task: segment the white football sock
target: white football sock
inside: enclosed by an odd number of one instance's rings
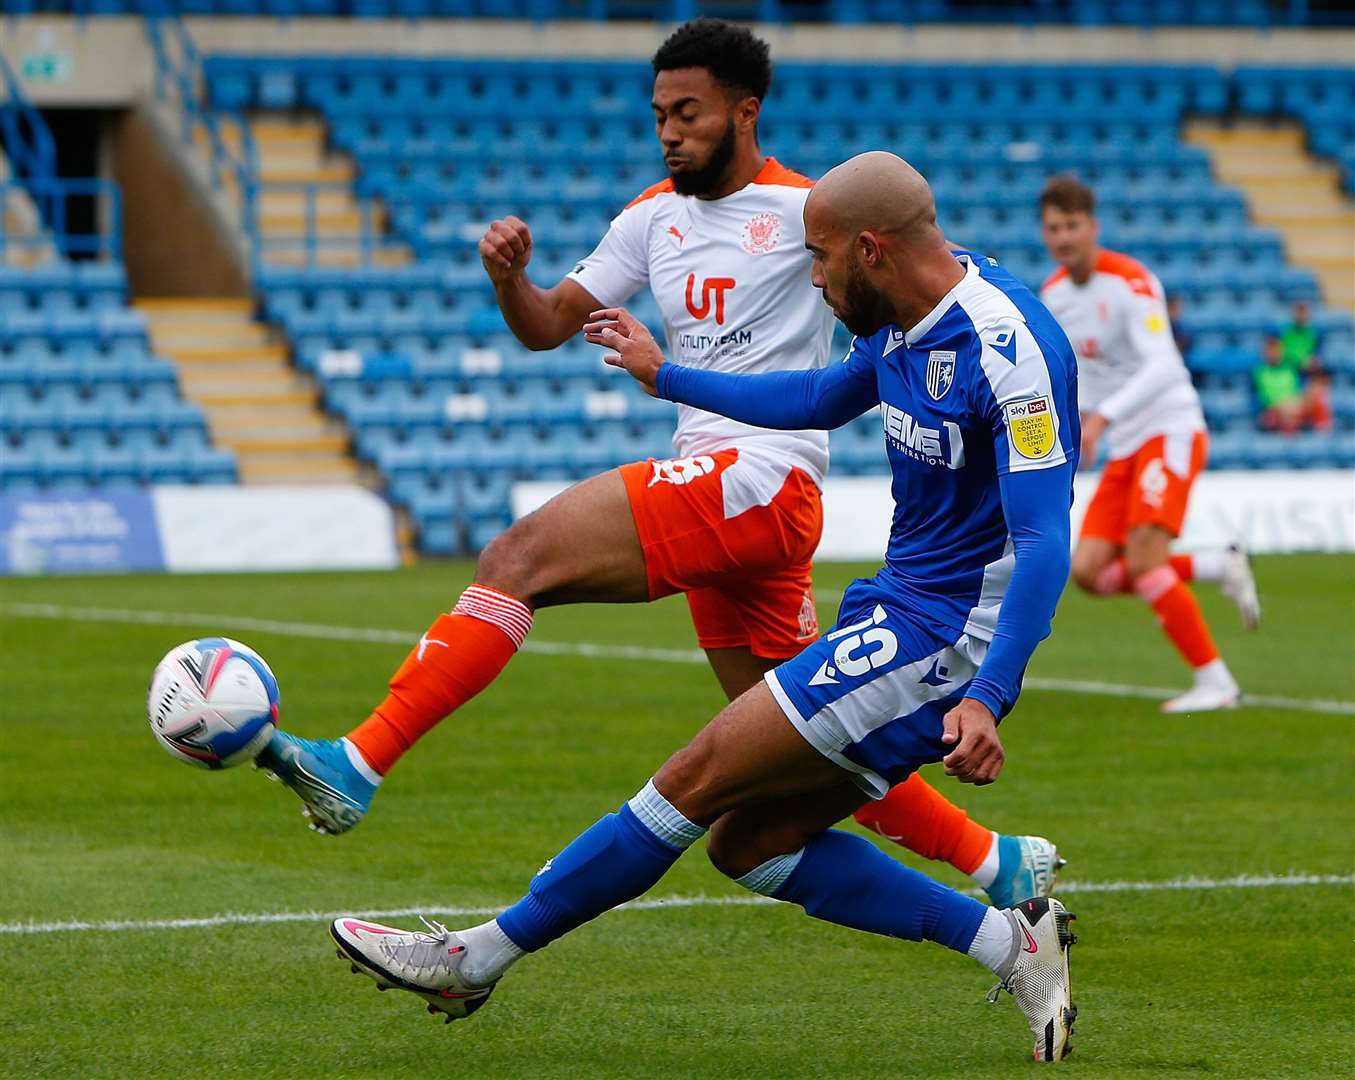
[[[1010,918],[1000,909],[988,908],[978,931],[968,951],[968,955],[974,958],[998,975],[1005,977],[1005,969],[1009,969],[1013,953],[1014,931]]]
[[[371,767],[359,749],[348,738],[342,738],[340,742],[350,763],[357,772],[370,783],[375,786],[380,784],[383,778],[381,774]]]
[[[526,953],[510,939],[494,919],[472,928],[456,932],[466,946],[467,952],[459,971],[467,984],[474,987],[489,985],[501,977],[510,965]]]
[[[996,879],[1000,864],[999,849],[1000,833],[991,832],[991,843],[987,854],[979,866],[968,875],[981,887],[986,888]]]
[[[1217,658],[1195,670],[1195,685],[1229,690],[1236,689],[1237,683],[1222,658]]]
[[[1228,553],[1224,551],[1209,551],[1192,554],[1192,576],[1195,581],[1216,583],[1222,581],[1227,565]]]

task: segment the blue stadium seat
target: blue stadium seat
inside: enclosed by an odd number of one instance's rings
[[[259,282],[269,316],[287,329],[299,366],[319,376],[329,408],[348,419],[360,451],[380,466],[395,499],[411,508],[427,550],[450,551],[478,543],[506,522],[506,485],[512,476],[580,476],[645,452],[669,453],[672,407],[648,398],[600,364],[598,351],[578,340],[547,354],[526,352],[506,330],[473,247],[487,220],[509,211],[525,217],[534,228],[534,278],[557,281],[598,241],[613,214],[662,173],[648,113],[649,70],[637,63],[335,57],[210,58],[206,72],[215,98],[266,108],[313,107],[327,119],[333,143],[354,157],[360,194],[386,200],[393,230],[418,256],[407,268],[265,268]],[[1180,328],[1195,339],[1188,358],[1217,438],[1212,466],[1310,465],[1330,459],[1318,441],[1257,441],[1252,425],[1251,377],[1263,341],[1297,301],[1321,296],[1313,273],[1288,264],[1277,233],[1250,225],[1241,193],[1216,182],[1207,153],[1179,138],[1186,112],[1223,114],[1233,108],[1298,117],[1309,127],[1314,151],[1340,157],[1355,139],[1355,79],[1336,69],[1242,68],[1228,75],[1210,66],[1119,64],[973,66],[896,63],[861,69],[827,63],[783,62],[762,118],[763,143],[786,163],[815,175],[860,149],[883,145],[905,152],[932,180],[949,235],[996,256],[1034,287],[1050,269],[1033,210],[1041,186],[1052,173],[1073,168],[1097,187],[1105,241],[1145,260],[1186,304]],[[57,275],[37,293],[0,277],[0,311],[15,313],[19,330],[0,329],[0,386],[98,388],[92,361],[70,348],[109,344],[109,332],[88,333],[89,316],[126,284],[95,291]],[[1160,19],[1264,21],[1267,8],[1257,0],[1088,0],[1078,18],[1149,25]],[[1315,306],[1339,424],[1354,423],[1355,358],[1348,316]],[[883,471],[876,420],[867,418],[832,437],[836,471]],[[466,0],[360,0],[363,10],[420,17]],[[24,378],[19,356],[55,344],[40,383]],[[65,318],[86,330],[29,334],[24,323]],[[29,426],[34,405],[0,408],[0,425]],[[632,307],[649,324],[661,321],[653,299],[642,292]],[[860,12],[899,12],[900,5],[862,0]],[[909,12],[950,10],[929,0],[908,4]],[[73,406],[66,426],[85,423]]]

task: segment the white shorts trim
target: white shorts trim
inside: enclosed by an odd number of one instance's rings
[[[890,784],[879,774],[845,757],[839,750],[846,744],[845,735],[821,721],[821,714],[807,721],[799,712],[780,685],[774,668],[764,673],[764,680],[787,718],[805,740],[815,749],[849,774],[849,778],[872,799],[882,799],[890,789]]]

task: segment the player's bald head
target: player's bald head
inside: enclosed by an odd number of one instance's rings
[[[810,277],[844,325],[856,335],[871,334],[890,321],[908,327],[936,304],[963,274],[937,225],[934,199],[925,178],[904,160],[888,152],[871,152],[854,157],[828,172],[812,189],[804,208],[805,243],[813,258]]]
[[[854,237],[863,232],[898,235],[906,244],[942,239],[936,224],[935,203],[928,183],[920,173],[900,157],[884,151],[873,151],[856,156],[830,170],[814,187],[805,206],[806,227],[809,231]]]

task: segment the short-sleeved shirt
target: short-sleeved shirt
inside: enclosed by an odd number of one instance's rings
[[[810,279],[811,257],[804,248],[803,207],[813,182],[770,159],[751,184],[721,199],[708,200],[676,194],[670,179],[650,187],[621,211],[596,249],[569,274],[603,306],[621,306],[648,283],[663,315],[668,357],[683,365],[735,373],[823,367],[830,357],[833,316]],[[674,443],[680,456],[709,455],[731,446],[757,449],[766,460],[804,469],[820,487],[828,466],[827,436],[822,432],[769,431],[681,405]]]
[[[1319,339],[1316,330],[1310,325],[1300,326],[1296,324],[1290,324],[1282,329],[1279,334],[1280,347],[1284,363],[1301,372],[1319,351]]]
[[[1050,276],[1042,287],[1041,298],[1070,338],[1078,360],[1080,407],[1083,412],[1100,414],[1108,420],[1107,437],[1111,458],[1131,457],[1145,442],[1160,434],[1181,434],[1205,429],[1199,398],[1173,336],[1161,283],[1141,263],[1119,252],[1100,250],[1090,279],[1079,285],[1063,267]]]
[[[1258,401],[1262,409],[1299,400],[1302,396],[1301,380],[1295,367],[1285,363],[1274,365],[1262,365],[1254,370],[1254,380]]]
[[[895,506],[885,565],[874,580],[935,625],[991,641],[1015,561],[998,479],[1008,473],[1050,469],[1076,460],[1079,448],[1077,364],[1065,333],[1030,291],[990,258],[958,251],[966,275],[925,318],[908,331],[892,325],[867,338],[856,338],[845,363],[858,369],[847,376],[878,390]]]

